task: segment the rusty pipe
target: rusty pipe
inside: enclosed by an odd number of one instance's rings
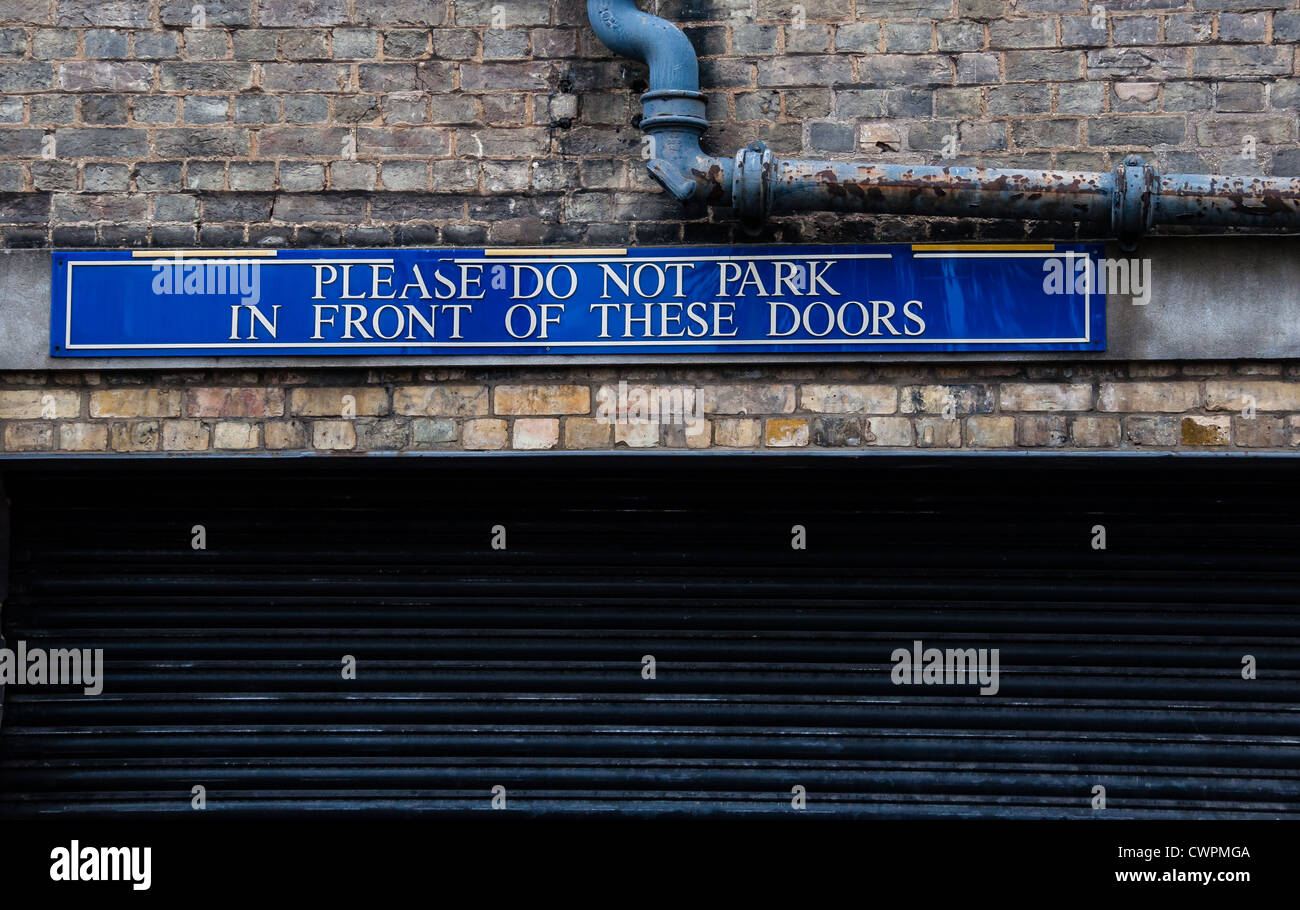
[[[750,143],[731,158],[707,155],[699,141],[708,126],[704,96],[699,90],[698,61],[687,37],[673,23],[636,9],[633,0],[588,0],[589,19],[597,36],[614,51],[650,64],[650,89],[644,94],[641,127],[650,137],[647,170],[677,200],[733,207],[746,229],[756,233],[770,214],[820,210],[844,212],[1063,221],[1090,224],[1110,233],[1128,250],[1154,224],[1188,225],[1209,229],[1242,228],[1277,230],[1300,228],[1300,178],[1175,174],[1162,176],[1139,156],[1130,155],[1111,173],[882,164],[775,158],[763,142]]]

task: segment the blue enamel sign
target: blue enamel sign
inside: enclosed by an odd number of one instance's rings
[[[370,355],[707,354],[1104,350],[1105,299],[1095,275],[1105,253],[1101,245],[1072,244],[916,245],[573,250],[379,250],[203,252],[111,251],[53,253],[52,356]]]

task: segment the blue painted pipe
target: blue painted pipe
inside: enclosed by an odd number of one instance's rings
[[[1139,156],[1129,156],[1111,173],[880,164],[775,158],[763,142],[750,143],[731,159],[704,154],[698,141],[708,126],[694,48],[673,23],[636,9],[633,0],[588,0],[589,19],[598,38],[615,52],[650,65],[650,89],[644,94],[641,127],[650,138],[648,170],[679,201],[732,206],[747,229],[756,233],[769,214],[816,210],[866,213],[1072,221],[1106,227],[1129,250],[1152,224],[1176,224],[1207,228],[1300,229],[1300,178],[1173,174],[1161,176]]]

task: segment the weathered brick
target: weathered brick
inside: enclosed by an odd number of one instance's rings
[[[1067,420],[1064,416],[1050,415],[1036,415],[1016,417],[1017,431],[1017,444],[1026,447],[1055,447],[1064,445],[1067,438]]]
[[[465,422],[462,437],[462,447],[467,450],[477,450],[500,449],[505,448],[508,442],[507,421],[498,419],[472,419]]]
[[[336,387],[332,388],[293,388],[290,393],[290,414],[294,416],[318,417],[341,416],[381,416],[389,413],[388,393],[383,389],[356,387]]]
[[[307,430],[305,422],[290,420],[276,420],[265,423],[263,427],[265,447],[269,450],[304,449],[307,444]]]
[[[564,446],[568,449],[592,449],[609,447],[612,434],[612,423],[607,419],[587,417],[569,417],[564,420]]]
[[[278,417],[284,415],[284,391],[277,388],[233,388],[213,387],[189,389],[186,393],[186,413],[192,417],[251,417],[255,418]]]
[[[1183,141],[1186,128],[1185,118],[1178,116],[1112,116],[1088,120],[1088,141],[1091,146],[1138,146],[1149,147],[1165,144],[1175,144]]]
[[[0,21],[36,25],[52,24],[51,10],[51,4],[46,0],[0,0]]]
[[[165,62],[160,65],[159,74],[160,87],[169,91],[240,91],[248,89],[252,83],[252,64],[236,62]]]
[[[364,451],[396,451],[405,448],[410,441],[410,424],[405,418],[386,418],[384,419],[359,421],[355,424],[357,436],[357,449]]]
[[[324,450],[350,450],[354,448],[357,442],[355,426],[351,420],[322,420],[313,422],[312,427],[312,440],[314,448]]]
[[[1191,446],[1205,446],[1226,445],[1230,440],[1231,417],[1213,417],[1189,416],[1181,418],[1181,444]]]
[[[1015,419],[1010,416],[973,416],[966,419],[967,439],[970,446],[980,448],[1007,448],[1015,445]]]
[[[809,444],[809,425],[807,420],[786,418],[771,418],[766,421],[765,430],[765,442],[768,447],[801,447]]]
[[[493,398],[493,413],[501,415],[544,415],[587,414],[591,409],[591,392],[587,386],[571,385],[548,385],[538,386],[504,385],[495,387]]]
[[[1019,50],[1006,52],[1004,56],[1005,71],[1007,80],[1017,82],[1063,81],[1080,78],[1084,70],[1084,55],[1078,51]]]
[[[154,150],[157,155],[169,158],[236,158],[249,155],[250,135],[248,130],[220,127],[167,128],[159,130],[155,137]]]
[[[0,92],[30,92],[47,90],[53,87],[54,79],[54,69],[49,63],[27,62],[0,62]]]
[[[1137,382],[1133,383],[1103,383],[1098,396],[1098,410],[1108,411],[1176,413],[1190,410],[1199,406],[1200,394],[1197,384],[1190,382]]]
[[[915,423],[916,443],[917,447],[938,448],[959,448],[962,442],[961,433],[961,422],[956,419],[947,419],[940,417],[926,417],[917,419]]]
[[[216,422],[213,432],[213,448],[218,449],[248,450],[259,447],[260,437],[258,425],[253,423],[242,421],[223,421]]]
[[[1281,417],[1272,417],[1256,416],[1251,418],[1239,417],[1232,417],[1231,431],[1234,443],[1240,447],[1263,448],[1281,448],[1287,445],[1289,436],[1285,420]]]
[[[553,449],[558,445],[560,421],[556,418],[520,418],[514,421],[512,448],[526,450]]]
[[[1189,49],[1176,47],[1132,47],[1120,48],[1111,47],[1086,53],[1086,78],[1098,80],[1125,77],[1140,77],[1145,80],[1160,81],[1186,76],[1187,72]]]
[[[182,392],[174,390],[146,389],[106,389],[90,391],[90,416],[95,417],[181,417]]]
[[[1178,445],[1181,438],[1179,418],[1173,417],[1124,417],[1123,422],[1125,441],[1134,446],[1150,446],[1169,447]]]
[[[1104,417],[1077,417],[1071,423],[1071,438],[1075,446],[1084,447],[1118,447],[1120,438],[1120,422],[1118,418]]]
[[[992,411],[994,406],[993,387],[985,385],[930,385],[926,386],[905,386],[900,393],[900,412],[906,414],[936,414],[948,416],[960,416],[975,413],[987,413]]]
[[[0,419],[54,419],[76,417],[80,414],[80,396],[76,391],[38,390],[0,391]]]
[[[59,449],[67,451],[105,451],[108,446],[108,425],[101,423],[66,423],[59,426]]]
[[[144,27],[150,24],[150,3],[143,0],[56,0],[57,13],[56,22],[62,26],[80,27],[89,26],[111,26]]]
[[[120,452],[142,452],[158,450],[160,441],[160,426],[158,420],[141,420],[143,421],[116,422],[111,425],[110,434],[110,443],[112,450]]]
[[[867,445],[886,447],[905,447],[912,446],[915,440],[912,421],[904,417],[873,417],[864,421],[863,442]]]
[[[622,446],[633,448],[648,448],[660,445],[662,426],[658,421],[638,419],[636,420],[621,420],[613,424],[614,438],[615,447]]]
[[[897,410],[898,391],[894,386],[884,385],[804,385],[800,391],[800,409],[824,413],[849,413],[890,414]]]
[[[753,448],[759,445],[762,439],[762,422],[757,419],[735,418],[718,418],[713,423],[713,437],[715,446],[723,448]]]
[[[411,438],[412,446],[416,448],[425,448],[455,442],[457,435],[456,421],[448,418],[416,418],[410,422]]]
[[[259,21],[262,26],[307,26],[338,25],[347,21],[346,0],[258,0]]]
[[[864,433],[864,422],[861,417],[839,416],[818,416],[811,421],[811,443],[816,446],[829,447],[861,446]]]
[[[1092,405],[1092,386],[1088,384],[1051,384],[1010,383],[1001,385],[1000,394],[1001,409],[1009,411],[1071,411],[1090,410]]]
[[[702,390],[704,413],[738,415],[792,413],[795,408],[796,390],[794,386],[774,384],[761,385],[709,386]]]
[[[202,4],[204,22],[208,28],[225,25],[236,25],[245,26],[251,23],[251,14],[252,0],[205,0]],[[159,0],[159,17],[164,25],[195,26],[194,3],[190,0]],[[269,12],[269,4],[263,4],[263,10]]]
[[[4,443],[5,449],[12,452],[25,451],[39,451],[51,449],[53,444],[53,426],[47,423],[33,421],[10,422],[4,426]]]
[[[1257,45],[1214,45],[1193,48],[1193,71],[1195,75],[1236,77],[1266,75],[1289,75],[1292,68],[1292,49],[1281,46]]]
[[[203,421],[191,419],[165,420],[162,425],[162,447],[164,451],[199,451],[208,449],[211,433]]]
[[[1300,382],[1256,380],[1211,380],[1206,382],[1206,409],[1211,410],[1223,410],[1242,411],[1252,404],[1256,411],[1300,411]]]
[[[459,417],[488,415],[489,411],[489,397],[487,386],[465,385],[446,386],[415,386],[394,388],[393,413],[408,415],[449,416]]]

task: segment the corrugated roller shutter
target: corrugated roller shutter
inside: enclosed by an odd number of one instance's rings
[[[792,813],[792,787],[806,788],[806,813],[891,817],[1093,815],[1093,787],[1105,786],[1108,816],[1300,816],[1300,462],[1281,458],[538,456],[513,457],[9,466],[13,565],[2,627],[9,644],[104,648],[107,684],[99,697],[43,687],[9,687],[0,728],[0,811],[9,816],[191,813],[191,787],[205,786],[209,814],[490,811],[494,786],[504,787],[507,812]],[[974,686],[892,684],[890,653],[918,639],[927,647],[999,648],[1000,692],[981,696]],[[191,549],[192,526],[206,527],[207,551]],[[356,657],[356,680],[342,679],[343,655]],[[792,549],[793,526],[806,528],[807,550]],[[1243,655],[1255,657],[1258,678],[1242,679]],[[1093,549],[1094,525],[1105,525],[1107,549]],[[506,549],[492,549],[493,527],[505,528]],[[655,679],[642,678],[644,656],[655,657]]]

